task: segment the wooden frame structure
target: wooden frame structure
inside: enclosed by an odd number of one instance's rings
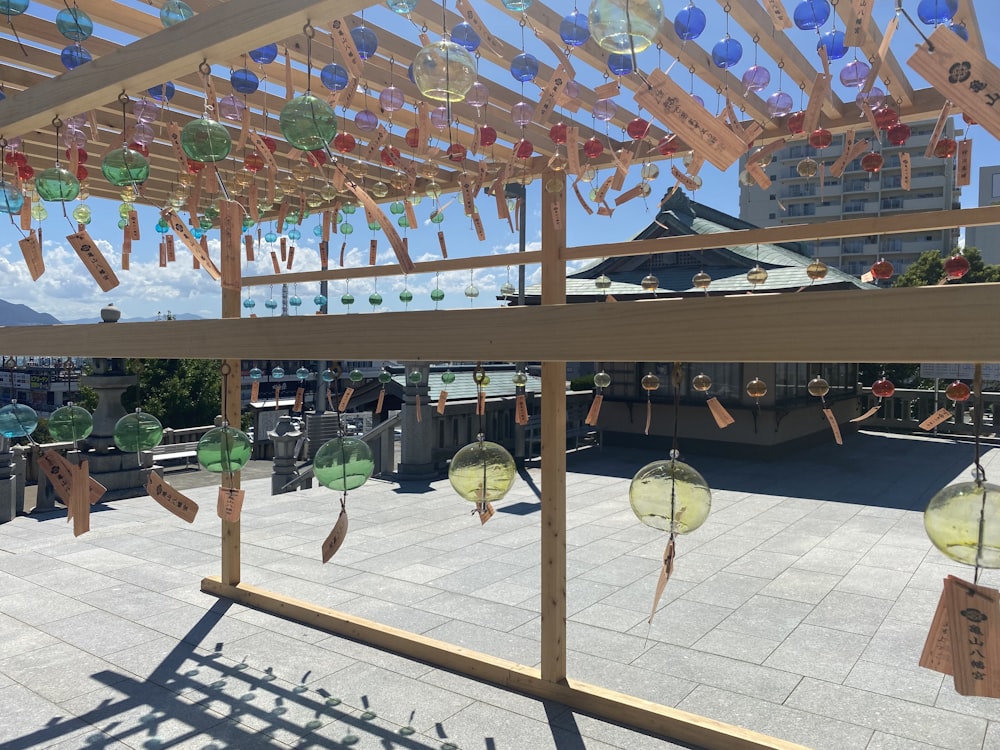
[[[542,248],[518,256],[518,262],[539,261],[543,270],[541,307],[352,316],[350,326],[340,326],[338,317],[240,319],[240,286],[276,283],[274,276],[241,279],[239,232],[222,231],[222,320],[144,324],[0,328],[0,350],[7,354],[223,358],[236,370],[241,358],[327,358],[332,346],[340,357],[355,359],[394,357],[412,360],[482,359],[541,360],[542,366],[541,660],[538,670],[266,591],[240,579],[240,522],[222,522],[221,574],[203,579],[205,591],[483,680],[711,750],[796,750],[797,745],[571,679],[566,666],[566,525],[565,386],[567,360],[641,361],[650,357],[687,361],[1000,361],[1000,327],[991,324],[1000,298],[1000,285],[889,290],[876,294],[837,293],[672,300],[616,305],[565,305],[566,261],[611,255],[692,250],[702,247],[903,232],[934,228],[1000,223],[1000,207],[932,213],[889,220],[864,220],[665,239],[608,246],[566,247],[566,226],[551,217],[566,215],[566,173],[545,171],[549,146],[524,169],[562,186],[561,191],[542,191]],[[55,115],[91,109],[107,144],[120,129],[112,103],[121,90],[143,90],[173,75],[197,88],[193,72],[203,60],[230,62],[249,46],[295,36],[311,18],[348,16],[370,4],[362,0],[242,0],[190,2],[200,15],[177,27],[156,32],[149,17],[106,0],[89,0],[86,10],[105,23],[129,24],[138,40],[124,46],[108,45],[97,61],[51,80],[25,63],[7,76],[8,85],[26,89],[0,107],[0,135],[46,128]],[[807,85],[817,72],[781,33],[765,34],[767,15],[756,2],[734,2],[734,18],[784,57],[790,73]],[[696,45],[681,45],[665,26],[660,43],[712,83],[725,84],[732,75],[712,68]],[[904,119],[921,119],[937,113],[944,99],[940,92],[899,87]],[[399,266],[281,275],[280,282],[395,274]],[[509,255],[421,264],[420,271],[507,265]],[[832,130],[857,124],[844,103],[833,97],[823,104]],[[540,36],[551,35],[556,17],[548,6],[536,5],[525,16]],[[163,204],[171,179],[157,176],[146,186],[145,199]],[[26,41],[46,37],[42,22],[14,19]],[[303,86],[301,39],[285,40],[297,62],[288,75]],[[239,383],[228,380],[228,421],[239,423]],[[961,11],[978,48],[982,46],[971,0],[961,0]],[[30,155],[39,155],[51,140],[46,132],[25,137]],[[605,59],[591,41],[574,58],[592,64]],[[387,45],[399,64],[414,44],[394,38]],[[458,171],[440,162],[439,182],[454,190]],[[743,94],[738,103],[754,117],[762,111],[758,97]],[[165,143],[156,142],[152,155],[155,167],[172,160]],[[498,86],[498,102],[509,107],[514,94]],[[374,77],[390,70],[382,56],[373,63]],[[262,123],[269,115],[258,101],[251,116]],[[196,115],[198,99],[188,93],[182,102]],[[509,45],[485,53],[499,60],[513,48]],[[0,42],[0,56],[12,54],[11,42]],[[112,189],[93,187],[93,195],[114,196]],[[509,143],[519,134],[499,127]],[[878,41],[873,32],[864,50]]]

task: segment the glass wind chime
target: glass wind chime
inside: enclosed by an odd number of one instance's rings
[[[974,568],[972,584],[951,575],[945,578],[943,591],[919,662],[921,666],[953,676],[956,693],[967,696],[1000,697],[1000,591],[979,584],[982,569],[1000,569],[1000,486],[988,482],[981,460],[982,405],[982,366],[976,364],[974,382],[975,447],[972,481],[958,482],[939,491],[930,501],[924,513],[925,529],[934,546],[950,559]]]
[[[495,513],[493,503],[502,500],[511,488],[517,473],[515,461],[509,452],[501,445],[486,440],[485,429],[486,394],[485,388],[489,383],[489,377],[479,363],[474,372],[473,377],[477,387],[477,414],[479,418],[479,430],[476,441],[465,446],[456,453],[449,466],[449,480],[454,490],[464,499],[475,504],[475,513],[479,514],[481,523],[485,523]]]
[[[329,402],[334,405],[337,436],[323,444],[314,457],[314,472],[318,481],[327,488],[341,493],[340,502],[340,512],[333,528],[322,544],[322,562],[327,563],[342,545],[348,530],[348,518],[346,506],[348,492],[362,486],[371,476],[374,470],[374,459],[370,448],[363,440],[345,435],[342,420],[342,413],[347,408],[353,388],[349,387],[342,398],[336,398],[337,379],[334,371],[327,370],[322,374],[323,380],[331,384],[335,392]],[[349,377],[352,383],[357,383],[364,379],[361,371],[352,371]],[[386,383],[380,375],[380,382]]]
[[[674,391],[674,422],[672,444],[668,459],[654,461],[641,468],[634,476],[629,487],[629,500],[632,510],[643,524],[669,533],[649,619],[651,625],[665,588],[674,568],[676,551],[675,542],[677,534],[687,534],[699,528],[708,517],[711,505],[711,490],[702,475],[691,466],[679,460],[678,433],[680,398],[680,390],[683,380],[683,369],[680,363],[675,363],[671,378]]]

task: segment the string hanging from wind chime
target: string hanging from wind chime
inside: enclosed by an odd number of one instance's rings
[[[641,468],[634,476],[629,487],[629,500],[632,510],[643,524],[669,533],[668,540],[663,557],[648,624],[651,625],[668,581],[673,572],[676,554],[675,539],[678,534],[688,534],[701,526],[708,517],[711,506],[711,490],[702,475],[689,465],[679,460],[679,418],[681,386],[683,382],[683,365],[677,361],[672,368],[671,381],[674,393],[674,419],[672,441],[669,459],[654,461]]]
[[[517,473],[517,467],[511,454],[501,445],[486,440],[486,404],[485,389],[490,381],[480,361],[476,366],[473,377],[477,387],[477,415],[479,419],[479,430],[476,441],[465,446],[456,453],[449,464],[449,480],[453,488],[463,499],[475,503],[475,512],[479,515],[481,524],[485,524],[495,513],[493,503],[503,499],[512,486]]]
[[[648,436],[651,425],[652,413],[651,394],[660,387],[660,378],[650,371],[641,380],[641,387],[646,391],[647,399],[646,421],[645,422],[644,434]]]
[[[751,411],[754,422],[754,432],[757,433],[758,427],[758,420],[761,408],[760,404],[760,400],[766,396],[768,389],[766,382],[762,380],[759,376],[755,375],[745,386],[745,392],[751,398],[755,400]]]
[[[228,362],[223,362],[221,367],[222,383],[222,424],[210,430],[199,440],[196,449],[196,454],[199,465],[207,471],[220,474],[220,484],[217,502],[217,514],[223,521],[234,522],[239,521],[246,491],[240,488],[238,474],[249,461],[252,453],[252,442],[246,434],[237,428],[230,426],[227,418],[228,408],[229,383],[233,373]]]
[[[951,559],[974,568],[973,583],[968,583],[951,574],[944,579],[944,586],[919,663],[924,667],[953,676],[955,691],[965,696],[1000,697],[1000,591],[979,584],[982,568],[1000,568],[1000,486],[988,483],[985,470],[981,462],[982,404],[982,364],[976,364],[974,379],[975,408],[974,413],[975,442],[972,481],[955,483],[939,491],[930,501],[924,513],[925,529],[934,546]]]

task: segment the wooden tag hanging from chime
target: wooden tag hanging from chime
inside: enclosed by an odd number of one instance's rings
[[[585,419],[585,424],[592,426],[597,426],[600,412],[603,403],[604,393],[605,389],[611,385],[611,376],[603,370],[594,374],[594,379],[595,395],[590,408]]]
[[[436,408],[438,414],[444,415],[448,394],[446,387],[451,385],[455,379],[455,375],[449,370],[447,370],[441,374],[442,389],[440,390]]]
[[[944,580],[944,587],[919,662],[920,666],[952,676],[956,692],[965,696],[1000,698],[1000,592],[994,589],[969,583],[951,575]]]
[[[835,440],[838,445],[843,445],[843,441],[839,426],[837,419],[832,410],[827,404],[824,397],[829,393],[830,387],[829,382],[820,376],[816,376],[808,382],[807,387],[809,394],[815,397],[820,398],[822,406],[822,412],[829,424]]]
[[[707,397],[707,403],[710,412],[718,427],[723,429],[733,424],[735,420],[732,416],[719,400],[716,396]],[[692,378],[692,388],[699,392],[707,394],[712,385],[712,381],[710,377],[704,373],[700,373]]]

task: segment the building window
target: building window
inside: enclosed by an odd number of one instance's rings
[[[884,210],[889,210],[902,209],[903,205],[903,201],[901,197],[890,197],[881,199],[881,208]]]
[[[860,199],[853,199],[845,202],[844,205],[844,213],[856,213],[865,211],[865,201]]]

